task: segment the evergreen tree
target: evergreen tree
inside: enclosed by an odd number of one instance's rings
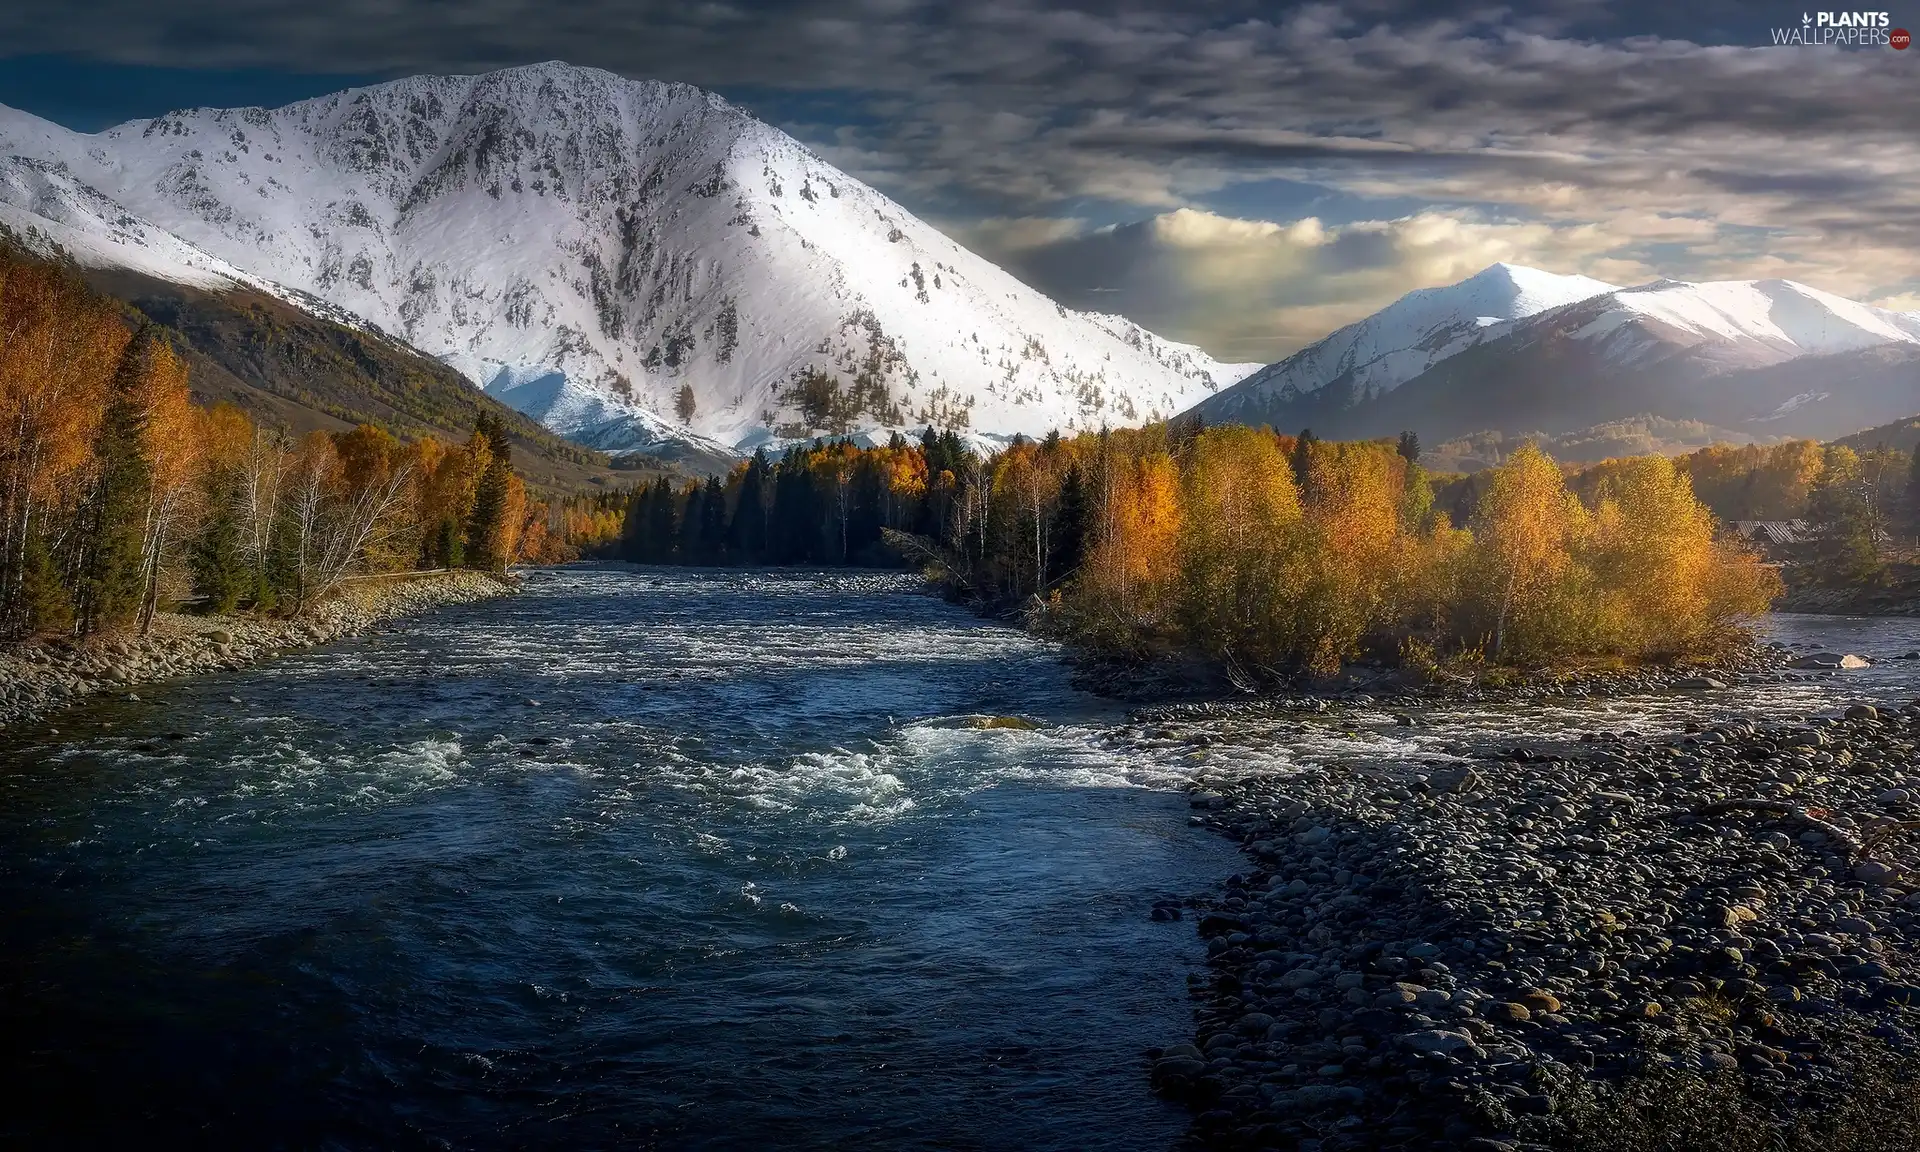
[[[1313,448],[1318,441],[1311,429],[1303,429],[1297,439],[1290,461],[1296,485],[1303,497],[1309,494],[1310,466]]]
[[[505,553],[510,512],[509,493],[512,478],[511,449],[504,423],[491,413],[482,412],[476,421],[473,443],[484,447],[487,462],[482,471],[465,527],[462,559],[466,566],[502,572],[509,558]]]
[[[140,400],[140,386],[155,353],[155,335],[144,326],[128,345],[110,386],[109,397],[94,449],[100,470],[86,519],[89,525],[80,580],[79,627],[85,633],[129,623],[138,611],[144,587],[142,567],[146,517],[152,482],[152,471],[145,447],[146,415]]]
[[[882,519],[882,493],[885,480],[873,454],[863,453],[854,470],[851,486],[849,514],[845,526],[846,535],[845,562],[872,554],[877,548],[881,539]]]
[[[1856,477],[1844,476],[1821,481],[1809,494],[1808,518],[1811,529],[1810,549],[1811,568],[1822,582],[1837,587],[1875,586],[1885,582],[1886,566],[1880,556],[1877,518]]]
[[[702,485],[689,485],[685,495],[684,512],[678,525],[677,542],[678,561],[683,564],[702,565],[708,563],[702,531],[705,520],[706,491]]]
[[[230,614],[255,580],[252,568],[243,552],[239,510],[241,478],[233,467],[215,466],[209,470],[204,482],[205,516],[190,550],[189,561],[196,590],[207,599],[207,610],[213,614]]]
[[[693,389],[690,383],[683,383],[676,397],[675,411],[683,424],[690,424],[697,408],[697,400]]]
[[[468,520],[464,552],[468,567],[503,572],[508,559],[505,553],[508,513],[508,493],[512,470],[503,442],[487,464],[476,490],[473,509]]]
[[[677,497],[669,480],[663,476],[656,480],[649,493],[647,516],[648,523],[645,534],[648,544],[643,562],[663,564],[672,562],[678,524]]]
[[[726,562],[726,547],[728,524],[726,491],[718,477],[709,477],[702,495],[699,539],[703,563],[718,564]]]
[[[728,530],[728,546],[734,563],[756,564],[767,562],[769,505],[768,476],[770,467],[765,450],[757,450],[742,475],[740,489]]]
[[[465,546],[460,523],[450,515],[439,522],[432,538],[432,567],[453,568],[465,566]]]
[[[1048,538],[1050,555],[1047,568],[1055,582],[1069,578],[1077,572],[1085,556],[1090,510],[1086,484],[1079,465],[1075,463],[1069,467],[1062,480],[1053,525]]]
[[[1167,425],[1167,441],[1169,454],[1179,457],[1196,440],[1204,429],[1204,419],[1197,410],[1188,415],[1170,420]]]
[[[646,550],[644,536],[649,523],[648,515],[650,486],[641,485],[634,488],[627,496],[621,524],[621,534],[617,551],[618,558],[631,562],[640,562]]]
[[[36,534],[28,538],[24,552],[20,589],[20,608],[25,632],[30,635],[63,633],[72,629],[74,622],[73,603],[54,555],[43,538]]]
[[[1420,443],[1417,434],[1411,431],[1403,431],[1399,437],[1397,447],[1398,454],[1410,463],[1417,463],[1420,456]]]
[[[780,564],[804,564],[816,559],[819,531],[819,519],[815,504],[811,472],[800,449],[796,448],[789,451],[775,470],[770,546],[774,562]]]

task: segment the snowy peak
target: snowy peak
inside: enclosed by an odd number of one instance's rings
[[[1835,435],[1920,410],[1913,365],[1920,362],[1920,326],[1912,314],[1873,307],[1784,279],[1695,283],[1666,279],[1626,289],[1499,264],[1453,286],[1419,291],[1199,405],[1206,417],[1293,429],[1309,427],[1324,436],[1371,438],[1410,429],[1431,442],[1485,431],[1552,434],[1650,418],[1700,423],[1735,435]]]
[[[1600,313],[1573,334],[1580,339],[1606,338],[1625,325],[1652,322],[1669,341],[1676,338],[1695,343],[1754,344],[1779,353],[1781,357],[1851,351],[1886,343],[1920,341],[1920,324],[1912,315],[1871,307],[1787,279],[1694,283],[1666,280],[1613,293]]]
[[[1562,275],[1507,263],[1496,263],[1452,287],[1425,290],[1425,294],[1453,308],[1500,321],[1517,320],[1610,290],[1612,285],[1580,275]]]
[[[555,429],[617,450],[676,436],[735,444],[816,430],[942,424],[999,436],[1142,422],[1175,414],[1258,366],[1225,364],[1116,318],[1078,313],[1052,302],[723,99],[698,89],[551,63],[473,76],[415,77],[271,109],[190,109],[84,136],[0,107],[0,157],[60,179],[97,206],[48,223],[107,237],[120,213],[239,273],[320,299],[439,357]],[[45,195],[0,193],[18,212],[37,217]],[[206,274],[184,254],[179,275]]]
[[[1499,262],[1469,278],[1448,286],[1415,290],[1362,321],[1341,328],[1319,342],[1248,377],[1237,386],[1201,403],[1200,411],[1209,418],[1232,420],[1261,409],[1338,386],[1350,402],[1390,391],[1447,358],[1502,333],[1510,322],[1614,290],[1612,285],[1579,275],[1561,275]]]

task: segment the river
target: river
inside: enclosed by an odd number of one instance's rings
[[[906,578],[855,574],[585,568],[539,572],[519,598],[446,610],[240,673],[177,682],[82,706],[0,742],[0,1021],[15,1103],[0,1122],[10,1144],[175,1143],[309,1148],[519,1147],[1008,1149],[1169,1148],[1188,1118],[1146,1091],[1146,1049],[1191,1035],[1185,980],[1205,956],[1189,923],[1150,921],[1152,903],[1207,892],[1243,862],[1227,843],[1187,825],[1187,781],[1332,757],[1391,762],[1449,756],[1468,744],[1603,728],[1649,731],[1729,712],[1808,714],[1851,699],[1904,700],[1920,693],[1920,660],[1685,695],[1431,710],[1408,728],[1383,709],[1219,721],[1207,747],[1130,727],[1121,707],[1074,690],[1052,647],[918,593]],[[1914,622],[1776,617],[1781,640],[1889,656],[1920,646]],[[1040,730],[971,727],[970,716],[1032,716]]]

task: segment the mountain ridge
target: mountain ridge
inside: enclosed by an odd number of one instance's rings
[[[1514,278],[1514,266],[1497,265],[1452,286],[1421,290],[1204,400],[1194,409],[1206,420],[1260,424],[1336,437],[1375,437],[1411,429],[1433,442],[1483,432],[1559,434],[1638,416],[1705,423],[1760,437],[1809,434],[1825,438],[1920,408],[1920,316],[1866,305],[1787,279],[1691,282],[1670,279],[1585,293],[1596,282],[1530,270],[1519,278],[1545,286],[1531,298],[1515,294],[1512,311],[1531,313],[1464,326],[1486,295],[1485,285]],[[1356,371],[1354,358],[1328,358],[1357,346],[1371,351],[1374,374]],[[1411,304],[1444,321],[1424,327],[1403,322]]]
[[[467,77],[412,77],[270,109],[184,110],[86,135],[0,108],[0,204],[29,216],[63,203],[67,226],[97,238],[128,220],[158,230],[278,294],[312,299],[440,357],[477,385],[517,397],[546,426],[615,451],[677,438],[748,450],[783,433],[936,423],[999,436],[1163,419],[1258,366],[1227,365],[1129,322],[1061,307],[714,93],[551,62]],[[824,373],[843,394],[834,411],[857,415],[822,426],[798,401],[799,383]],[[692,386],[696,410],[684,423],[673,414],[681,385]]]

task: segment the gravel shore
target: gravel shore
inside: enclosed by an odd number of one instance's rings
[[[1591,734],[1568,744],[1481,750],[1476,760],[1384,766],[1326,765],[1212,784],[1192,797],[1196,820],[1240,841],[1250,863],[1218,899],[1190,911],[1208,942],[1210,972],[1193,977],[1198,1026],[1194,1041],[1154,1053],[1154,1084],[1195,1109],[1197,1140],[1206,1147],[1287,1149],[1637,1147],[1604,1103],[1625,1085],[1660,1077],[1669,1096],[1700,1088],[1764,1126],[1846,1099],[1863,1066],[1911,1057],[1920,1020],[1920,825],[1920,725],[1919,702],[1891,713],[1856,705],[1843,716],[1783,725],[1728,723],[1665,740]],[[1156,733],[1178,740],[1183,709],[1162,710]],[[1211,743],[1203,716],[1188,729],[1198,747]],[[1156,919],[1183,915],[1172,903],[1155,909]]]
[[[365,581],[350,585],[302,620],[287,620],[159,614],[150,633],[95,637],[84,642],[46,641],[0,648],[0,727],[43,716],[94,694],[176,677],[244,667],[285,651],[326,643],[400,616],[454,603],[469,603],[509,594],[514,588],[507,580],[480,572],[453,572],[401,579]]]

